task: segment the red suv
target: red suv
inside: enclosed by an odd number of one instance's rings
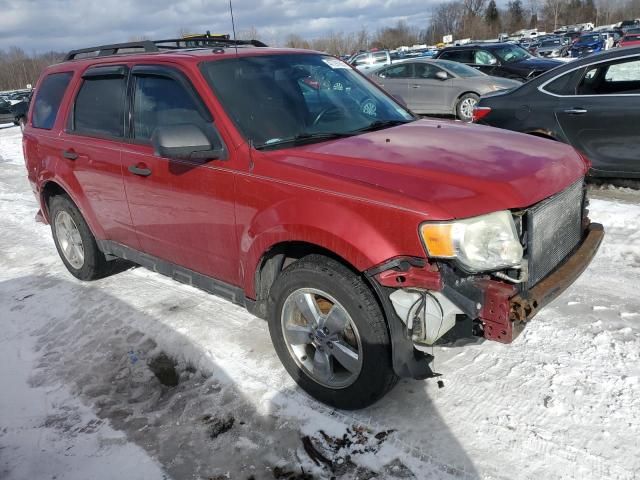
[[[37,217],[50,224],[58,252],[70,273],[86,281],[106,276],[120,257],[226,298],[267,319],[273,343],[284,366],[301,387],[320,400],[340,408],[359,408],[373,403],[391,389],[399,377],[426,378],[431,376],[429,348],[447,332],[461,330],[508,344],[541,308],[568,287],[590,263],[603,237],[603,227],[588,220],[583,179],[589,163],[567,145],[489,127],[419,119],[350,66],[333,57],[310,51],[266,48],[257,42],[218,40],[183,49],[179,41],[111,45],[71,52],[63,63],[47,68],[38,82],[23,140],[29,180],[41,207]]]

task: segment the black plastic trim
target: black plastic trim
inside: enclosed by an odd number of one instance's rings
[[[172,263],[109,240],[97,240],[98,248],[109,257],[116,257],[124,259],[140,265],[151,270],[169,277],[177,281],[200,289],[226,299],[237,305],[247,307],[245,300],[244,290],[241,288]]]
[[[397,315],[389,298],[394,289],[380,285],[369,271],[365,273],[381,304],[389,329],[392,351],[392,364],[395,374],[402,378],[411,378],[420,380],[439,376],[431,370],[430,364],[434,357],[431,355],[414,348],[413,343],[409,336],[406,326]]]

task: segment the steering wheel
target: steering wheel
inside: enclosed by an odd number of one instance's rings
[[[324,118],[326,116],[331,112],[336,113],[342,114],[344,110],[339,107],[334,105],[329,105],[331,106],[326,107],[319,112],[315,118],[312,123],[312,126],[315,126],[321,122]]]

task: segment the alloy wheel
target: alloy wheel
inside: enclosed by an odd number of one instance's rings
[[[362,369],[362,346],[360,336],[354,322],[345,308],[326,292],[311,288],[302,288],[291,293],[284,302],[281,315],[282,331],[289,353],[304,373],[316,382],[331,389],[340,389],[348,387],[356,381]]]

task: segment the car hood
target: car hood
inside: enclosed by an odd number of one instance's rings
[[[556,60],[543,59],[534,57],[517,62],[518,67],[526,67],[531,69],[540,70],[548,70],[556,67],[564,63]]]
[[[479,125],[437,120],[419,120],[408,124],[352,137],[295,148],[267,152],[270,158],[294,168],[290,178],[279,179],[299,182],[301,178],[313,178],[314,188],[320,188],[423,213],[426,219],[445,219],[469,217],[499,210],[527,207],[562,190],[586,174],[587,164],[571,146],[527,135]],[[319,175],[300,175],[299,167]]]

